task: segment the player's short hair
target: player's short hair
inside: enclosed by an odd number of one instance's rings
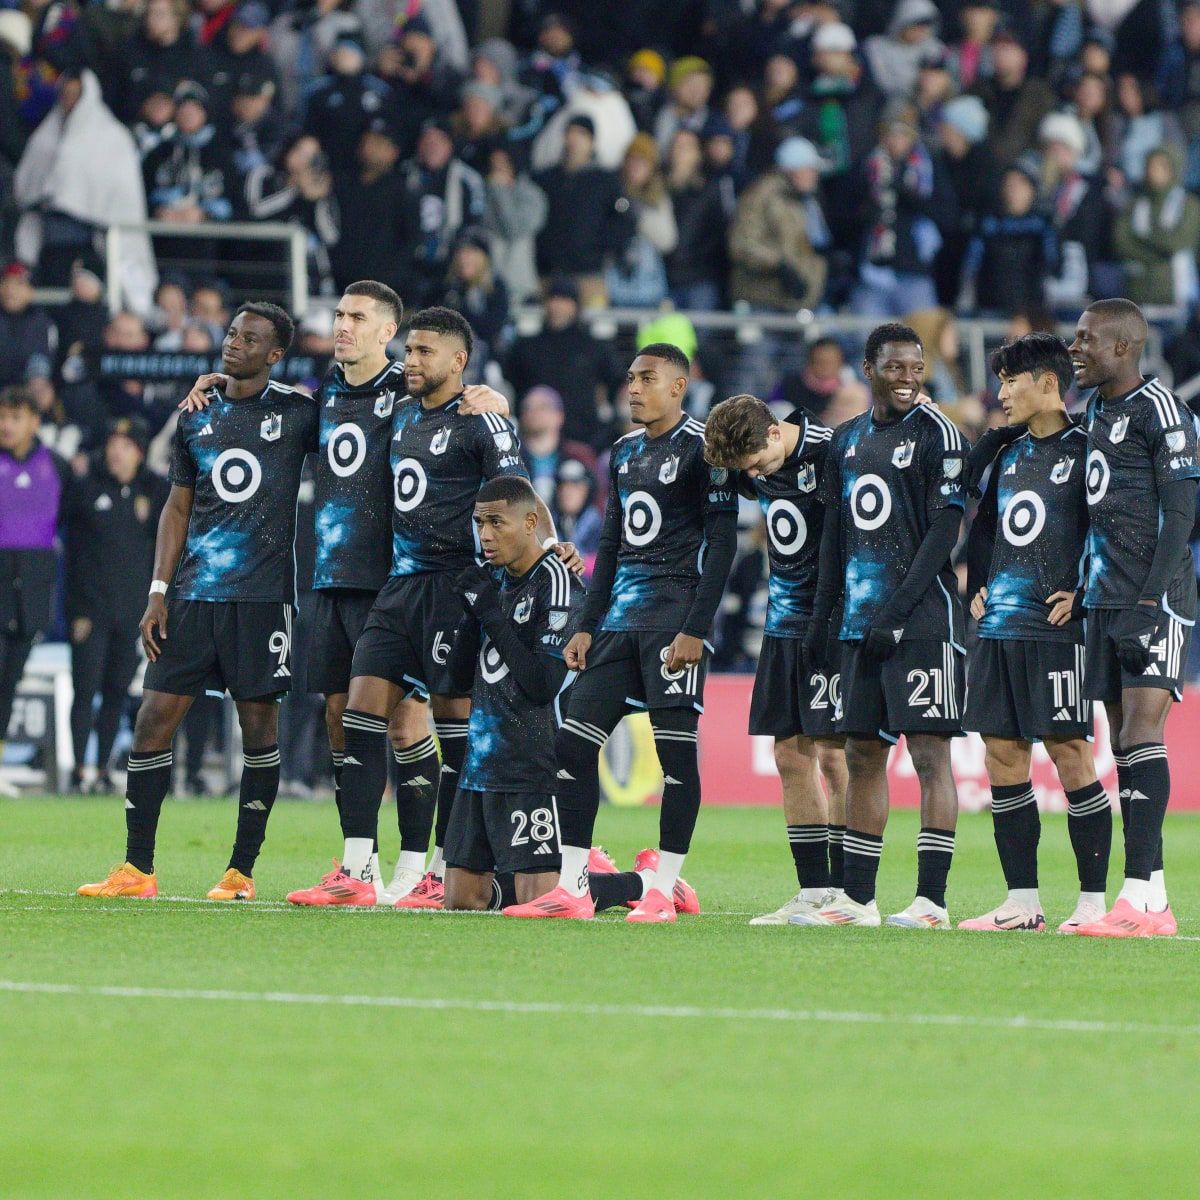
[[[1125,298],[1109,298],[1093,302],[1085,311],[1099,315],[1103,321],[1115,323],[1118,327],[1118,339],[1140,346],[1144,345],[1148,335],[1148,325],[1141,309],[1133,302]]]
[[[1065,396],[1073,382],[1073,370],[1068,350],[1064,341],[1054,334],[1035,332],[1017,338],[997,348],[990,357],[989,364],[993,372],[1011,377],[1028,372],[1036,380],[1046,373],[1052,373],[1056,378],[1060,396]]]
[[[864,360],[873,365],[877,360],[879,353],[886,344],[914,344],[923,350],[923,344],[919,335],[912,327],[903,324],[893,322],[879,325],[869,333],[864,352]]]
[[[476,503],[485,503],[500,502],[536,511],[537,495],[529,481],[522,476],[508,475],[501,475],[486,481],[480,489],[476,497]]]
[[[467,352],[468,361],[473,350],[474,337],[470,324],[462,314],[453,309],[441,305],[423,309],[414,314],[409,323],[409,330],[421,330],[456,337],[461,340]]]
[[[269,302],[252,301],[241,304],[233,316],[245,314],[256,315],[268,321],[273,327],[278,346],[286,352],[289,348],[294,337],[295,327],[293,319],[282,307]]]
[[[720,402],[710,412],[704,427],[705,459],[714,466],[731,469],[763,450],[767,444],[767,431],[779,422],[763,401],[753,395],[739,394]]]
[[[0,390],[0,409],[15,409],[26,408],[36,414],[40,414],[35,394],[32,389],[19,385],[13,385]]]
[[[658,342],[646,345],[637,351],[637,356],[648,356],[662,359],[677,368],[684,377],[688,377],[690,373],[690,360],[683,350],[673,344],[664,342]]]
[[[374,280],[360,280],[347,285],[342,295],[367,297],[372,300],[398,324],[403,318],[403,303],[397,292],[385,284]]]

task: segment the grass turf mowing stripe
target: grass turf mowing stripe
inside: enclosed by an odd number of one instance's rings
[[[0,991],[11,993],[128,999],[196,1000],[205,1002],[357,1007],[441,1011],[463,1011],[542,1016],[547,1015],[663,1019],[687,1019],[866,1025],[895,1025],[976,1028],[1063,1033],[1200,1036],[1200,1024],[1164,1024],[1024,1017],[993,1017],[970,1014],[926,1014],[768,1008],[594,1004],[541,1001],[497,1001],[480,999],[279,992],[263,992],[208,989],[86,985],[0,979]]]

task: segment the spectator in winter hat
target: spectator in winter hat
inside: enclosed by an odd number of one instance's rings
[[[876,84],[887,95],[893,97],[910,97],[914,92],[918,72],[922,63],[943,57],[946,48],[936,35],[940,20],[939,11],[933,0],[900,0],[894,11],[886,33],[869,37],[864,44],[864,55]]]
[[[627,64],[624,91],[639,130],[650,133],[666,98],[664,83],[666,76],[666,64],[661,54],[651,49],[641,49],[631,56]]]
[[[666,153],[675,130],[680,127],[690,128],[698,132],[702,130],[709,116],[709,105],[714,83],[712,69],[706,61],[696,56],[685,56],[673,62],[668,75],[669,102],[659,114],[654,124],[653,132],[662,153]]]

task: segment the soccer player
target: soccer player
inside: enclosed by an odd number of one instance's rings
[[[1171,789],[1164,730],[1172,699],[1180,699],[1188,644],[1196,614],[1196,580],[1188,544],[1197,494],[1196,431],[1193,418],[1164,385],[1140,374],[1140,358],[1148,332],[1143,312],[1127,299],[1094,302],[1080,317],[1070,351],[1077,384],[1096,389],[1089,400],[1085,419],[1088,433],[1086,489],[1090,515],[1089,576],[1084,602],[1089,614],[1086,635],[1086,696],[1106,705],[1125,828],[1125,880],[1113,908],[1099,920],[1078,927],[1080,935],[1113,937],[1174,935],[1177,925],[1168,903],[1163,871],[1162,827]]]
[[[753,918],[751,925],[784,925],[797,912],[819,910],[841,886],[841,837],[844,833],[845,770],[844,738],[834,730],[840,692],[840,672],[810,668],[802,653],[802,640],[811,619],[824,510],[818,484],[832,431],[798,410],[779,423],[765,403],[752,396],[740,394],[713,407],[705,426],[706,457],[710,464],[730,470],[735,490],[761,505],[767,527],[769,571],[767,614],[751,703],[749,733],[774,738],[774,755],[782,784],[785,821],[800,891],[776,911]],[[830,795],[822,790],[818,767]]]
[[[545,550],[538,535],[537,495],[526,478],[502,475],[483,484],[475,501],[474,521],[485,567],[470,564],[457,575],[455,585],[466,613],[455,633],[448,667],[453,690],[471,693],[468,744],[446,838],[445,908],[486,909],[492,902],[495,873],[515,873],[515,901],[528,902],[550,890],[557,881],[561,861],[555,790],[554,739],[558,724],[555,713],[570,679],[562,654],[578,623],[583,602],[583,586],[552,551]]]
[[[642,428],[617,441],[611,453],[609,495],[600,546],[579,629],[566,648],[566,666],[582,673],[572,689],[567,714],[556,739],[563,862],[558,887],[530,904],[505,908],[508,916],[590,918],[596,909],[589,891],[589,851],[599,803],[598,760],[603,743],[628,709],[648,709],[664,777],[658,862],[652,883],[627,921],[674,922],[676,886],[696,822],[701,799],[696,740],[709,652],[707,638],[734,554],[736,538],[736,500],[725,469],[708,466],[704,458],[703,427],[681,411],[690,369],[687,357],[674,345],[655,343],[642,348],[627,373],[631,419]]]
[[[388,716],[404,696],[430,697],[442,754],[434,860],[429,869],[441,879],[445,835],[465,751],[471,699],[450,683],[448,663],[461,606],[453,585],[458,572],[474,562],[475,540],[471,522],[475,498],[484,481],[500,475],[525,475],[516,434],[506,420],[494,414],[466,416],[459,411],[463,390],[462,375],[474,344],[471,327],[457,311],[432,307],[414,315],[406,338],[405,381],[409,396],[420,403],[404,405],[396,414],[391,449],[393,482],[391,575],[373,606],[354,651],[348,699],[343,721],[345,736],[342,787],[342,816],[345,846],[341,867],[310,892],[324,892],[297,903],[375,904],[373,853],[379,806],[386,781],[385,737]],[[539,500],[539,533],[545,543],[555,538],[551,518]],[[442,905],[441,883],[420,898],[423,908]]]
[[[1084,694],[1082,579],[1088,523],[1085,483],[1087,432],[1068,418],[1063,398],[1074,376],[1065,343],[1050,333],[1033,333],[1010,342],[993,353],[990,364],[1002,383],[998,397],[1011,427],[1020,427],[1019,435],[997,454],[968,542],[968,593],[980,633],[969,663],[969,692],[963,726],[983,736],[996,844],[1008,890],[1004,903],[981,916],[959,923],[962,929],[989,931],[1045,930],[1045,916],[1038,892],[1037,855],[1041,824],[1030,778],[1031,742],[1041,740],[1051,757],[1067,796],[1069,836],[1076,856],[1081,892],[1074,912],[1058,929],[1066,934],[1103,915],[1112,823],[1109,797],[1097,778],[1091,746],[1092,706]]]
[[[917,403],[925,369],[922,345],[915,330],[887,323],[870,332],[863,368],[871,390],[872,408],[837,428],[829,442],[823,484],[825,512],[814,614],[803,643],[811,662],[828,662],[834,638],[846,643],[841,661],[843,714],[837,728],[846,734],[847,787],[843,895],[814,913],[795,913],[791,923],[880,925],[875,885],[889,805],[886,768],[889,749],[904,734],[921,787],[917,895],[906,910],[886,918],[890,925],[921,929],[950,929],[944,893],[954,847],[958,802],[950,761],[950,737],[960,735],[964,674],[963,617],[950,560],[962,518],[965,443],[953,424],[932,403]],[[840,598],[845,606],[840,630],[831,629],[830,618]]]
[[[79,887],[81,896],[156,896],[154,857],[158,818],[172,779],[172,738],[197,695],[228,690],[236,703],[244,747],[236,839],[227,871],[207,896],[215,900],[254,899],[253,871],[279,785],[278,698],[291,687],[290,658],[294,595],[294,542],[296,502],[304,456],[317,446],[318,420],[316,400],[270,380],[270,370],[286,353],[294,333],[291,317],[272,303],[250,303],[240,306],[222,343],[222,366],[230,381],[203,412],[181,414],[175,439],[169,495],[158,526],[153,583],[139,630],[149,662],[128,765],[126,860],[100,882]],[[174,594],[168,607],[165,596],[173,578]]]

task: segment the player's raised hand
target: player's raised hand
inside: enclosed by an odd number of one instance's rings
[[[970,606],[971,616],[976,620],[981,620],[985,613],[985,608],[988,592],[987,587],[981,587],[971,601]],[[1064,593],[1057,593],[1049,599],[1048,603],[1052,603],[1057,596],[1061,596]],[[1056,623],[1051,615],[1051,623]]]
[[[566,567],[576,575],[582,575],[585,567],[584,561],[573,542],[557,542],[551,548]]]
[[[1081,619],[1083,615],[1082,605],[1077,603],[1075,591],[1059,590],[1048,597],[1046,603],[1052,607],[1048,619],[1053,626],[1063,626],[1073,619]]]
[[[675,636],[669,647],[665,665],[668,671],[681,671],[700,662],[703,653],[704,645],[702,639],[681,632]]]
[[[146,610],[140,622],[139,627],[143,648],[150,662],[155,662],[161,652],[161,647],[155,637],[156,629],[161,642],[167,639],[167,609],[164,597],[159,593],[154,593],[149,596]]]
[[[564,658],[568,669],[580,671],[586,669],[586,659],[593,641],[592,635],[585,632],[578,632],[569,641],[564,652]]]
[[[492,413],[506,416],[510,415],[510,406],[506,396],[487,385],[477,384],[464,387],[458,410],[462,415],[480,415],[484,413]]]
[[[191,412],[199,411],[207,407],[210,402],[206,392],[214,386],[227,387],[230,381],[229,376],[219,372],[213,372],[200,375],[191,389],[178,406],[180,410]]]

